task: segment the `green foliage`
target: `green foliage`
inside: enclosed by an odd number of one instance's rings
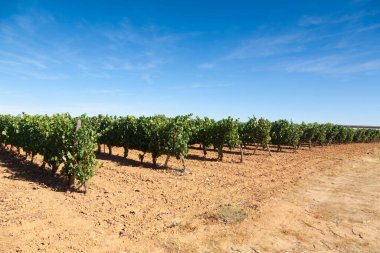
[[[70,177],[74,176],[79,182],[83,183],[91,177],[96,163],[94,148],[98,135],[89,118],[84,115],[78,118],[73,118],[68,114],[56,114],[52,116],[34,115],[34,116],[23,114],[18,116],[0,115],[0,122],[1,142],[22,148],[27,153],[33,156],[39,154],[43,156],[43,162],[51,166],[53,173],[63,164],[62,174]],[[82,122],[81,127],[77,130],[75,127],[78,120]]]
[[[189,144],[200,144],[204,147],[208,147],[212,145],[212,132],[216,123],[215,120],[206,117],[202,119],[198,117],[194,119],[190,120],[190,132],[191,134]]]
[[[347,131],[347,135],[345,141],[345,143],[352,143],[354,139],[355,134],[355,130],[350,128],[348,128]]]
[[[223,147],[224,144],[227,144],[229,148],[233,148],[237,147],[240,143],[238,128],[238,121],[230,117],[226,118],[228,119],[223,119],[219,121],[217,121],[213,128],[212,135],[212,143],[215,147],[220,148],[218,147]]]
[[[282,145],[291,146],[294,148],[298,146],[300,139],[303,133],[301,126],[289,121],[285,120],[279,120],[272,123],[271,133],[272,143],[278,146],[280,150]]]
[[[173,155],[177,157],[182,156],[186,156],[188,152],[188,144],[190,140],[191,132],[191,127],[189,119],[191,115],[185,116],[178,116],[174,118],[169,119],[167,123],[163,126],[162,130],[163,142],[164,144],[161,153]]]
[[[246,122],[242,123],[241,121],[239,124],[239,133],[241,142],[245,145],[248,144],[259,144],[265,147],[268,145],[271,139],[270,135],[271,125],[270,121],[261,117],[258,121],[255,117],[252,118],[248,118],[250,119]]]
[[[142,151],[141,160],[142,160],[146,152],[150,152],[152,155],[154,165],[156,165],[156,159],[163,154],[175,156],[178,158],[186,156],[188,149],[188,144],[190,139],[191,133],[190,115],[184,116],[178,116],[174,118],[169,118],[163,115],[157,115],[150,117],[143,117],[136,118],[132,116],[114,118],[110,117],[101,119],[98,129],[100,136],[98,139],[98,144],[104,144],[112,146],[117,146],[124,147],[126,156],[129,149],[133,149]],[[97,118],[93,118],[94,121],[99,121],[99,117]]]
[[[335,138],[335,143],[345,143],[347,139],[349,130],[347,130],[349,129],[342,126],[338,126],[336,127],[337,131],[337,134]]]
[[[302,123],[300,126],[300,127],[303,132],[303,133],[300,138],[300,143],[307,143],[310,145],[315,138],[317,134],[318,130],[318,125],[317,123],[313,123],[309,124]]]
[[[94,151],[96,146],[96,142],[98,135],[95,130],[92,126],[90,118],[84,115],[80,117],[75,119],[75,127],[74,131],[70,131],[72,134],[72,139],[70,139],[70,145],[67,146],[67,152],[63,159],[65,160],[64,165],[62,169],[62,174],[68,176],[74,176],[79,182],[83,183],[89,180],[93,175],[94,169],[97,163],[96,158]]]
[[[329,123],[327,124],[326,125],[326,140],[327,144],[329,144],[333,143],[337,136],[339,132],[339,127],[336,125]]]
[[[317,145],[328,145],[334,142],[340,142],[340,139],[345,140],[347,134],[349,130],[344,129],[341,133],[342,127],[330,123],[324,124],[312,123],[314,124],[308,124],[302,123],[301,128],[304,134],[301,136],[300,143],[307,143]],[[342,135],[340,137],[339,133]]]
[[[134,149],[142,152],[141,161],[147,152],[151,153],[154,165],[160,155],[169,155],[179,158],[187,156],[189,144],[201,144],[206,155],[206,147],[212,146],[218,150],[218,159],[221,160],[223,156],[223,147],[235,148],[242,144],[258,144],[266,147],[270,141],[280,149],[282,145],[296,147],[302,143],[325,145],[336,143],[367,142],[380,141],[380,131],[368,129],[352,129],[332,124],[307,124],[303,123],[299,125],[287,120],[279,120],[272,123],[262,117],[258,120],[254,117],[243,123],[230,117],[217,121],[206,117],[202,119],[198,117],[191,119],[191,115],[179,116],[172,118],[161,115],[149,117],[135,117],[131,116],[123,117],[99,116],[90,118],[84,115],[74,118],[67,114],[55,114],[51,116],[22,114],[17,116],[5,115],[0,115],[0,143],[22,148],[26,152],[33,157],[37,154],[43,155],[43,161],[51,167],[54,174],[60,166],[62,175],[76,178],[82,183],[88,180],[93,174],[96,163],[94,151],[96,144],[105,144],[110,147],[115,146],[124,147],[126,157],[129,149]],[[80,128],[75,127],[79,119],[81,124]]]
[[[262,118],[260,118],[257,123],[257,127],[255,129],[254,133],[255,137],[255,141],[256,143],[260,143],[263,146],[267,146],[271,140],[270,134],[271,128],[271,124],[269,120]]]
[[[218,149],[218,160],[222,160],[223,156],[223,147],[225,144],[231,149],[237,147],[241,142],[240,143],[239,132],[239,122],[230,117],[226,118],[228,119],[223,119],[219,121],[217,121],[214,125],[211,133],[212,135],[212,145]]]
[[[49,118],[48,122],[48,126],[46,130],[47,137],[45,141],[45,152],[43,152],[44,157],[44,161],[52,167],[53,174],[55,173],[60,165],[66,162],[69,150],[73,143],[74,134],[75,128],[74,123],[75,125],[74,119],[68,114],[55,114]]]
[[[317,124],[316,127],[316,131],[313,139],[312,140],[313,142],[317,144],[322,145],[326,144],[327,126],[324,124]]]

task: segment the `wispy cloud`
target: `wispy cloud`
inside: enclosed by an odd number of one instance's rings
[[[13,74],[17,78],[21,77],[39,80],[54,80],[67,78],[66,70],[70,69],[70,76],[84,76],[92,78],[108,79],[115,75],[122,76],[131,73],[139,75],[147,83],[152,83],[154,72],[171,60],[173,53],[176,49],[176,43],[186,38],[197,36],[197,32],[176,33],[154,25],[148,25],[140,27],[135,27],[126,19],[122,20],[119,25],[111,27],[104,27],[84,22],[77,26],[72,26],[72,31],[63,31],[64,33],[71,32],[73,36],[63,38],[59,31],[63,29],[52,14],[45,12],[28,11],[20,14],[14,15],[0,23],[0,48],[4,49],[0,53],[0,71],[9,76]],[[92,44],[95,40],[103,46],[93,46],[83,47],[84,44]]]
[[[31,78],[41,80],[52,81],[68,79],[69,77],[68,75],[56,73],[52,73],[34,72],[24,72],[23,75],[24,78],[27,79]]]
[[[141,110],[134,106],[128,106],[120,104],[114,103],[75,103],[75,102],[68,105],[61,105],[63,106],[56,105],[52,105],[46,106],[41,104],[35,105],[37,104],[20,105],[22,106],[12,105],[0,104],[0,114],[19,114],[23,112],[30,114],[47,114],[49,115],[57,113],[69,113],[74,116],[78,116],[82,114],[94,115],[103,114],[107,114],[111,112],[115,115],[125,115],[134,113],[137,114],[143,114]]]
[[[83,91],[83,93],[92,94],[101,94],[99,95],[108,94],[119,94],[123,92],[122,90],[118,89],[89,89],[91,90],[87,90]]]
[[[216,66],[215,65],[214,63],[201,63],[203,64],[199,64],[198,67],[202,69],[212,69]]]
[[[330,74],[336,75],[337,74],[374,73],[380,71],[380,59],[371,60],[365,59],[358,59],[354,56],[340,55],[330,55],[328,56],[319,57],[311,59],[289,59],[280,64],[281,68],[288,72],[303,73]]]
[[[12,77],[17,80],[17,79],[28,80],[40,80],[53,81],[69,79],[69,75],[61,73],[55,71],[41,70],[33,68],[29,68],[22,65],[18,62],[13,62],[0,60],[0,72],[4,76]]]
[[[266,57],[276,55],[285,55],[289,53],[295,53],[300,52],[304,50],[303,43],[310,40],[305,33],[301,32],[291,32],[278,35],[260,36],[257,35],[252,38],[244,40],[241,44],[230,51],[224,58],[227,60],[231,60],[235,59],[239,60],[252,58],[259,57]]]
[[[129,43],[132,44],[141,45],[151,47],[170,47],[175,43],[181,40],[200,35],[200,32],[171,32],[164,28],[154,25],[148,25],[137,28],[127,19],[125,18],[115,27],[106,29],[102,29],[100,33],[105,37],[111,41],[114,42],[113,46],[124,46]]]
[[[363,11],[361,12],[338,16],[306,16],[300,19],[300,22],[293,28],[273,33],[266,32],[261,30],[257,31],[249,38],[242,39],[223,56],[219,60],[215,60],[216,63],[227,62],[230,64],[240,64],[240,66],[251,71],[282,71],[294,73],[309,73],[346,75],[353,74],[372,73],[379,70],[380,52],[380,39],[373,39],[371,44],[368,39],[363,40],[363,36],[370,36],[370,33],[380,28],[380,23],[367,23],[366,27],[358,21],[368,17],[378,15],[377,11]],[[331,25],[337,25],[337,28],[331,29]]]
[[[232,84],[214,83],[197,83],[190,85],[190,88],[194,89],[211,88],[217,88],[230,87],[231,85]]]
[[[47,39],[43,31],[56,25],[54,17],[49,12],[28,10],[23,13],[11,16],[7,19],[2,20],[0,24],[0,59],[0,73],[19,79],[40,80],[58,80],[67,79],[68,75],[62,72],[62,63],[60,57],[57,57],[57,48],[55,44],[57,42],[54,37]]]
[[[145,62],[140,63],[140,62],[133,63],[129,61],[124,61],[124,63],[122,63],[121,68],[127,71],[144,71],[154,69],[165,63],[165,61],[161,59],[150,59],[146,62]]]
[[[202,34],[198,32],[176,32],[170,31],[166,28],[161,27],[154,25],[148,25],[140,27],[136,27],[127,19],[123,19],[118,25],[111,28],[100,28],[101,33],[109,42],[108,47],[112,52],[112,56],[105,57],[102,61],[101,67],[107,71],[124,71],[130,73],[134,73],[139,75],[143,81],[150,84],[154,82],[153,77],[156,71],[166,64],[174,60],[179,43],[186,39],[192,38]],[[123,52],[120,56],[119,52]]]
[[[251,38],[245,39],[237,46],[224,56],[224,60],[241,60],[253,58],[264,58],[274,56],[300,55],[305,54],[322,52],[329,48],[341,49],[345,48],[345,49],[349,48],[357,50],[364,50],[364,47],[356,47],[364,42],[360,37],[362,32],[368,32],[373,30],[380,29],[380,24],[376,23],[365,27],[349,27],[337,32],[332,32],[328,30],[316,28],[303,28],[296,31],[285,31],[279,34],[265,35],[255,35]],[[366,46],[375,47],[379,47],[375,44],[371,45],[367,44]]]
[[[232,86],[231,84],[226,83],[208,82],[204,82],[200,83],[194,83],[186,85],[177,85],[169,86],[169,89],[172,90],[181,90],[198,89],[209,89],[220,88],[224,88]]]
[[[111,58],[105,60],[101,67],[101,70],[111,72],[107,74],[108,77],[112,76],[112,72],[116,72],[121,73],[123,72],[140,76],[142,80],[146,83],[151,84],[154,82],[153,77],[154,73],[163,65],[167,62],[166,61],[155,56],[151,56],[147,59],[145,58],[132,60],[116,58],[115,57]]]
[[[304,16],[299,20],[298,24],[301,26],[305,26],[324,25],[338,24],[345,23],[356,22],[366,17],[378,15],[379,11],[360,11],[360,12],[349,14],[342,15],[318,16]]]
[[[0,51],[0,55],[3,59],[7,59],[2,61],[4,63],[2,64],[18,65],[31,66],[35,67],[39,69],[46,69],[47,67],[44,61],[40,59],[40,57],[25,55],[26,54],[9,53],[11,52]]]
[[[299,25],[303,26],[307,26],[318,25],[323,24],[329,22],[330,18],[325,16],[303,16],[299,21]]]
[[[364,27],[357,29],[357,31],[358,33],[372,31],[370,30],[375,30],[380,28],[380,23],[376,23],[378,24],[375,24]]]
[[[142,74],[141,78],[146,82],[150,84],[153,82],[152,75],[149,73],[146,73]]]

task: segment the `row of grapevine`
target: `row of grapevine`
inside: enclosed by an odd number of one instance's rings
[[[311,123],[313,124],[297,124],[287,120],[279,120],[271,123],[269,120],[263,118],[257,119],[254,117],[245,122],[234,121],[230,118],[226,119],[230,122],[229,128],[224,128],[224,136],[228,137],[223,141],[224,145],[215,145],[214,140],[219,134],[215,128],[218,123],[207,118],[203,119],[197,118],[193,121],[196,126],[190,144],[201,143],[204,149],[210,146],[218,147],[219,157],[220,161],[223,146],[226,145],[231,148],[241,145],[243,146],[252,145],[256,145],[254,153],[260,145],[267,150],[271,156],[269,144],[277,145],[278,151],[282,151],[283,146],[288,146],[293,147],[296,151],[302,144],[306,144],[310,147],[318,145],[322,146],[333,144],[354,143],[380,141],[380,131],[371,129],[353,129],[329,123],[325,124]],[[236,127],[238,130],[238,135],[236,138]],[[232,139],[235,145],[230,145]],[[224,120],[218,122],[224,122]]]
[[[257,149],[260,145],[268,150],[269,154],[270,154],[269,144],[271,140],[271,124],[269,120],[262,118],[258,120],[254,117],[245,122],[241,122],[239,125],[239,133],[241,142],[244,146],[248,145],[256,145],[254,153],[256,153]]]
[[[157,167],[157,158],[162,155],[166,155],[167,157],[165,164],[166,167],[171,155],[181,160],[185,170],[185,162],[184,158],[187,154],[189,141],[191,132],[190,119],[191,115],[183,116],[179,116],[172,118],[160,115],[149,117],[135,117],[131,116],[123,117],[113,117],[100,115],[97,117],[93,117],[92,122],[99,134],[98,143],[98,149],[100,152],[100,145],[104,144],[108,146],[110,156],[112,153],[112,146],[124,147],[124,157],[128,157],[128,150],[132,149],[141,151],[140,159],[142,163],[146,153],[149,152],[152,156],[153,165]]]
[[[218,152],[218,160],[222,160],[223,156],[223,148],[226,144],[230,149],[240,146],[239,131],[239,126],[238,121],[233,119],[230,117],[217,121],[207,118],[202,119],[197,117],[191,121],[192,131],[189,145],[190,144],[201,144],[205,157],[207,154],[207,147],[213,146]]]
[[[47,165],[51,167],[53,175],[63,163],[61,174],[68,177],[70,186],[74,184],[75,178],[83,185],[93,175],[93,171],[96,164],[96,158],[93,151],[96,145],[97,133],[93,127],[89,117],[84,115],[75,119],[68,114],[57,114],[50,116],[46,116],[22,114],[18,116],[4,115],[0,115],[0,143],[16,147],[19,153],[21,148],[26,152],[26,156],[30,155],[32,163],[37,154],[43,155],[43,168]]]
[[[154,166],[156,166],[156,160],[160,155],[175,156],[182,159],[188,153],[188,145],[200,144],[206,157],[208,148],[213,147],[218,153],[218,160],[223,160],[223,148],[240,148],[241,161],[243,161],[243,147],[250,145],[255,145],[255,152],[260,145],[270,153],[269,144],[276,145],[279,151],[285,146],[289,146],[297,150],[302,144],[306,144],[310,147],[318,145],[325,145],[356,142],[380,141],[380,131],[367,129],[352,129],[332,124],[320,124],[316,123],[310,124],[297,124],[287,120],[280,120],[273,122],[263,118],[258,119],[254,117],[245,122],[240,122],[230,117],[217,121],[206,117],[204,118],[185,116],[179,116],[175,118],[169,118],[161,115],[150,117],[142,117],[136,118],[131,116],[123,117],[99,116],[92,119],[98,130],[99,134],[98,145],[103,144],[108,145],[110,154],[113,146],[124,147],[125,153],[123,157],[127,157],[129,148],[143,151],[140,156],[141,162],[147,152],[151,153]]]
[[[100,115],[91,119],[99,134],[98,143],[98,151],[100,151],[102,144],[108,146],[109,154],[112,155],[112,146],[124,147],[124,157],[128,157],[128,150],[133,149],[141,151],[140,159],[142,163],[146,153],[151,153],[152,157],[153,165],[156,166],[157,158],[162,155],[167,155],[165,167],[171,155],[181,160],[185,169],[185,163],[184,158],[188,152],[188,145],[198,143],[204,147],[204,151],[206,154],[206,147],[212,146],[219,150],[219,160],[224,156],[222,150],[224,145],[234,148],[240,145],[238,126],[238,122],[230,117],[219,121],[215,121],[207,118],[203,119],[198,118],[190,119],[191,115],[183,116],[178,116],[174,118],[170,118],[160,115],[149,117],[142,116],[137,118],[132,116],[122,117],[114,117]]]
[[[51,116],[32,116],[24,114],[18,116],[0,115],[0,143],[21,148],[33,158],[37,154],[43,155],[44,164],[49,164],[54,174],[63,163],[61,173],[71,179],[76,178],[83,184],[92,176],[94,166],[96,161],[94,151],[97,143],[99,152],[102,144],[108,146],[111,155],[113,146],[124,147],[124,157],[126,158],[130,149],[141,151],[140,158],[142,163],[147,152],[152,156],[153,165],[157,166],[157,158],[163,155],[167,156],[165,163],[166,167],[171,156],[181,159],[184,168],[189,145],[200,144],[206,157],[208,148],[214,148],[218,153],[218,160],[223,160],[223,150],[226,146],[231,149],[239,147],[241,159],[243,161],[243,149],[249,145],[255,145],[255,151],[261,146],[271,154],[269,144],[276,145],[279,151],[285,146],[290,146],[295,150],[305,143],[309,146],[337,144],[357,142],[365,142],[380,141],[380,131],[368,129],[352,129],[332,124],[298,124],[285,120],[280,120],[273,122],[263,118],[258,119],[254,117],[243,123],[230,117],[218,121],[208,118],[191,117],[191,115],[179,116],[172,118],[161,115],[149,117],[114,117],[100,115],[96,117],[81,116],[75,119],[68,114],[58,114]],[[80,122],[81,126],[76,125]]]

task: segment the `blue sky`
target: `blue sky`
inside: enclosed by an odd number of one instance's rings
[[[190,113],[217,118],[230,116],[244,120],[253,115],[266,117],[272,120],[283,118],[291,119],[297,122],[328,122],[352,124],[380,124],[380,0],[312,1],[78,1],[25,1],[1,0],[0,6],[0,113],[40,113],[69,112],[75,115],[83,113],[95,114],[138,115],[167,114],[171,116]]]

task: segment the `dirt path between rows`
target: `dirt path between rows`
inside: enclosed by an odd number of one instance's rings
[[[127,160],[121,158],[122,150],[115,148],[115,156],[99,155],[98,160],[102,165],[90,182],[88,195],[65,191],[63,179],[51,177],[47,172],[19,160],[6,151],[0,151],[0,252],[303,252],[380,252],[380,144],[354,144],[302,150],[297,153],[290,152],[276,153],[270,158],[264,150],[253,156],[253,150],[248,149],[244,164],[239,163],[238,151],[227,152],[224,163],[213,161],[217,153],[210,152],[208,159],[202,160],[202,150],[192,149],[187,163],[191,174],[180,175],[174,170],[152,170],[138,164],[138,152],[132,150]],[[172,168],[180,167],[180,162],[172,160]]]
[[[264,214],[257,221],[254,228],[249,231],[253,235],[260,235],[251,237],[249,244],[254,252],[380,252],[380,152],[377,150],[360,158],[346,161],[326,173],[307,182],[303,182],[301,187],[294,192],[290,192],[275,198],[262,210]],[[249,249],[241,252],[250,252]]]

